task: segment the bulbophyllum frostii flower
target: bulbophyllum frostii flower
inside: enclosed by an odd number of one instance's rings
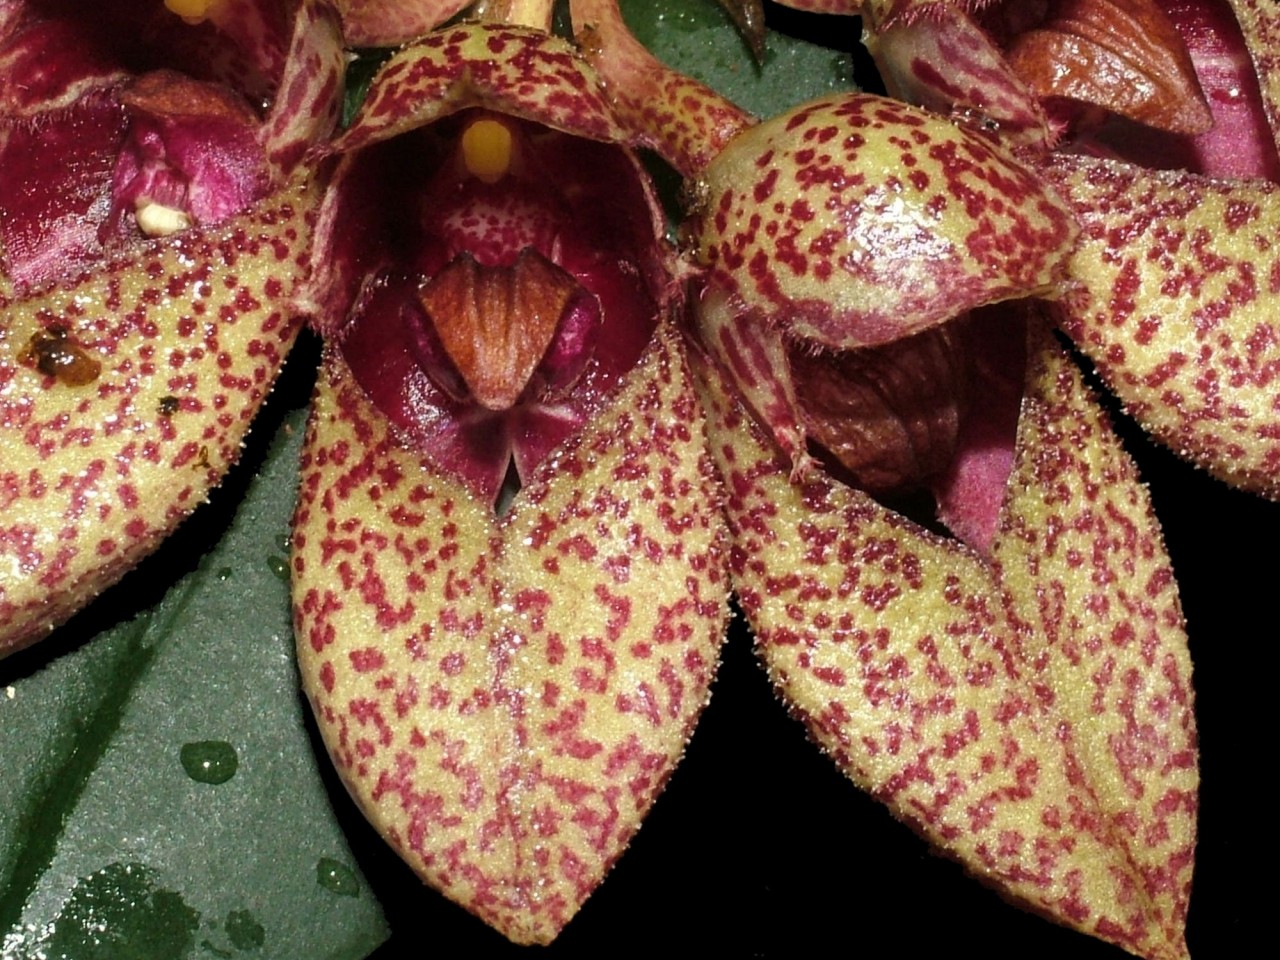
[[[939,499],[944,500],[937,485],[934,467],[928,465],[934,461],[958,463],[966,459],[951,455],[958,449],[962,452],[973,452],[972,438],[965,434],[974,424],[978,424],[979,434],[985,421],[974,419],[968,412],[976,383],[989,393],[993,386],[989,378],[985,381],[974,375],[972,370],[995,371],[997,393],[1006,390],[1015,398],[1021,391],[1020,376],[1009,377],[1009,370],[1022,370],[1018,357],[1002,356],[996,351],[995,356],[979,347],[983,340],[992,339],[991,335],[981,333],[995,325],[1003,329],[1006,325],[1027,323],[1026,317],[993,316],[996,308],[982,308],[966,327],[959,324],[942,325],[921,337],[933,338],[923,348],[915,349],[909,340],[894,340],[886,352],[891,356],[896,351],[905,356],[895,366],[892,362],[874,361],[868,366],[856,351],[845,351],[840,363],[827,366],[823,361],[823,351],[807,351],[793,352],[786,359],[788,366],[793,364],[800,382],[809,394],[800,405],[805,415],[794,417],[809,440],[800,440],[801,461],[804,453],[822,458],[831,472],[862,485],[874,485],[866,476],[859,480],[858,454],[887,447],[893,455],[889,459],[888,480],[882,493],[892,494],[900,476],[910,474],[931,486]],[[430,391],[435,395],[426,406],[429,410],[445,411],[451,417],[467,402],[485,396],[485,401],[478,404],[485,412],[479,421],[497,425],[505,419],[508,423],[514,418],[494,414],[493,405],[502,399],[496,394],[511,394],[516,388],[512,386],[513,371],[532,366],[532,377],[545,387],[556,388],[560,380],[573,380],[573,364],[559,365],[552,361],[542,370],[541,358],[531,361],[527,349],[499,345],[500,349],[488,349],[482,361],[460,360],[457,339],[450,345],[432,325],[427,333],[436,332],[435,341],[425,334],[411,341],[412,362],[419,374],[420,384],[430,380]],[[422,295],[411,299],[424,314],[433,309],[438,315],[445,303],[461,303],[467,299],[459,294],[464,290],[474,303],[491,303],[497,300],[512,300],[510,293],[529,286],[526,274],[540,276],[532,285],[549,295],[543,299],[564,306],[573,299],[563,295],[569,289],[566,283],[547,280],[548,276],[559,276],[536,265],[510,271],[509,280],[500,278],[490,266],[477,261],[469,266],[463,261],[430,291],[419,291]],[[884,430],[871,432],[872,440],[859,439],[858,433],[839,428],[835,425],[847,409],[839,404],[850,402],[845,399],[832,403],[832,385],[861,376],[871,385],[866,393],[854,392],[854,407],[874,412],[887,406],[885,398],[897,396],[897,390],[905,384],[909,394],[924,381],[923,370],[945,375],[947,379],[968,386],[969,399],[963,393],[941,390],[943,402],[930,410],[929,390],[915,390],[915,395],[910,401],[899,404],[899,411],[916,417],[913,425],[909,416],[898,416],[898,420],[912,429],[897,430],[894,416],[879,416],[877,421]],[[998,498],[959,499],[960,507],[974,507],[975,502],[987,504],[979,509],[961,509],[951,514],[950,521],[957,526],[963,526],[957,516],[977,517],[980,521],[969,530],[959,530],[962,539],[967,539],[979,550],[994,550],[1001,542],[1001,530],[992,531],[992,526],[998,526]],[[716,392],[724,387],[717,387],[716,373],[708,371],[710,405],[724,424],[724,431],[740,437],[745,458],[750,458],[751,444],[741,438],[745,423],[739,408]],[[716,115],[715,110],[721,111],[719,118],[723,123],[710,141],[714,145],[693,169],[702,170],[740,128],[741,120],[736,111],[717,104],[707,104],[715,109],[699,116]],[[655,137],[656,143],[668,143],[664,153],[678,164],[682,156],[679,145],[678,123],[655,123],[645,131],[658,131],[663,136]],[[991,476],[1009,470],[1012,447],[1009,443],[996,444],[1003,451],[992,457],[978,458],[978,462],[986,462],[990,470],[978,471],[984,475],[982,489],[991,489]],[[1028,368],[1028,382],[1039,386],[1027,388],[1028,396],[1048,396],[1042,375],[1043,370],[1056,369],[1060,380],[1070,373],[1055,367],[1032,364]],[[476,485],[476,475],[459,481],[486,503],[493,492],[493,483]],[[388,286],[388,274],[379,275],[386,264],[369,274],[375,278],[370,285],[371,292],[382,294]],[[1105,432],[1094,434],[1092,430],[1082,428],[1084,434],[1073,434],[1073,442],[1086,443],[1082,436],[1088,436],[1096,447],[1106,447],[1106,441],[1100,438]],[[503,449],[515,455],[504,461],[501,452],[494,458],[497,462],[515,462],[520,460],[521,443],[509,443]],[[912,533],[893,520],[888,526],[903,543],[909,543]],[[365,383],[380,384],[377,351],[373,351],[375,365],[365,376]],[[489,375],[495,361],[504,357],[508,363],[508,370],[496,378]],[[55,342],[45,349],[55,356],[75,355],[73,351]],[[479,152],[490,159],[476,161],[477,169],[493,169],[489,164],[494,154],[487,147]],[[755,434],[754,442],[764,444],[762,460],[767,460],[769,446],[774,440]],[[1060,271],[1060,261],[1046,250],[1046,262],[1051,265],[1051,274]],[[810,482],[823,476],[805,461],[805,475]],[[582,44],[589,50],[593,49],[596,40],[589,33],[582,34]],[[837,457],[841,462],[833,463],[831,454],[836,454],[836,448],[847,449],[849,456]],[[1080,408],[1065,402],[1062,407],[1088,419],[1087,413],[1079,413]],[[450,434],[453,439],[466,439],[467,430],[455,430]],[[906,436],[906,440],[883,440],[896,431]],[[412,433],[402,429],[393,430],[399,443],[404,443],[404,433]],[[1045,443],[1032,432],[1032,443],[1044,443],[1043,449],[1052,449],[1052,443]],[[1033,330],[1032,339],[1034,344],[1044,343],[1040,332]],[[821,512],[811,503],[800,504],[803,511]],[[549,344],[557,345],[557,332],[553,329],[549,336]],[[483,120],[496,120],[500,127],[506,125],[500,117],[484,116]],[[768,544],[758,548],[761,557],[768,557]],[[820,623],[827,613],[819,610],[813,620]],[[957,355],[963,356],[967,353],[974,355],[963,362],[955,360]],[[1031,290],[1023,287],[1013,296],[1024,296]],[[561,356],[575,357],[574,349],[566,349]],[[626,104],[617,109],[618,116],[626,115]],[[1011,422],[1011,403],[1003,407]],[[979,345],[978,349],[968,349],[976,336]],[[901,462],[920,461],[914,466],[902,467]],[[891,390],[884,389],[884,383],[898,382]],[[525,481],[539,469],[526,470]],[[374,487],[374,499],[381,498],[381,490]],[[1015,347],[1011,353],[1024,353],[1024,347]],[[1038,347],[1029,353],[1039,361]],[[652,104],[659,107],[663,101],[656,96]],[[392,366],[407,364],[402,356]],[[493,471],[484,470],[479,473],[492,478]],[[375,727],[374,713],[365,713]],[[525,264],[537,264],[531,257],[526,257]],[[483,434],[479,429],[469,433],[472,437]],[[946,563],[964,566],[948,557]],[[539,394],[539,399],[555,398],[547,394]],[[450,4],[435,4],[436,8],[445,9]],[[886,376],[886,371],[897,371],[897,376]],[[348,17],[355,18],[352,9],[347,9]],[[807,441],[818,440],[818,448]],[[670,150],[672,141],[676,142],[676,150]],[[972,120],[983,120],[982,116],[972,116]],[[836,490],[850,489],[836,484]],[[974,583],[983,580],[979,572]],[[750,581],[745,579],[746,589],[750,589]],[[591,323],[584,323],[585,329],[591,329]],[[1069,390],[1065,398],[1075,397]],[[576,358],[581,361],[582,352],[578,352]],[[363,580],[361,586],[369,584],[370,580]],[[680,88],[682,81],[676,81],[675,86]],[[352,352],[357,353],[359,348],[352,346]],[[794,457],[790,467],[797,466]],[[634,123],[638,127],[644,127],[644,123]],[[1115,939],[1123,941],[1123,933]],[[776,466],[786,462],[777,460]],[[331,327],[329,333],[338,333]],[[521,395],[516,393],[518,404]],[[972,486],[970,494],[978,487]],[[709,142],[703,137],[700,142]],[[1052,422],[1051,416],[1045,422]],[[766,470],[760,476],[768,475]]]
[[[593,72],[564,40],[550,36],[548,4],[508,4],[490,20],[442,28],[403,48],[381,68],[354,123],[331,147],[338,160],[317,228],[316,271],[307,289],[327,349],[306,440],[293,544],[295,622],[303,683],[336,768],[363,812],[418,875],[518,944],[554,939],[621,853],[670,774],[707,699],[728,616],[725,535],[697,402],[671,315],[680,299],[656,201]]]
[[[970,14],[966,4],[879,1],[862,5],[869,44],[892,91],[910,101],[999,129],[1056,185],[1085,231],[1069,269],[1073,284],[1055,308],[1056,321],[1093,363],[1133,416],[1171,449],[1233,485],[1274,498],[1279,467],[1275,314],[1280,266],[1276,252],[1280,119],[1274,64],[1280,14],[1273,4],[1236,0],[1060,0],[1017,11],[1014,5],[992,4]],[[1143,95],[1116,96],[1114,90],[1143,91]]]
[[[845,773],[947,854],[1034,911],[1149,957],[1183,957],[1197,810],[1196,742],[1188,656],[1177,592],[1147,496],[1108,425],[1046,327],[1045,312],[1067,292],[1078,233],[1075,212],[1046,177],[989,133],[893,101],[865,95],[833,96],[729,133],[704,119],[724,105],[680,86],[628,38],[612,2],[575,7],[576,23],[625,113],[651,119],[655,141],[673,128],[692,132],[676,157],[698,196],[686,231],[701,270],[691,300],[712,449],[727,490],[734,587],[778,691]],[[864,489],[889,497],[922,485],[933,492],[940,518],[960,540],[941,540],[879,504]]]

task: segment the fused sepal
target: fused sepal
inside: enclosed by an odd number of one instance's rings
[[[530,119],[581,136],[617,143],[631,143],[628,132],[615,120],[595,74],[568,42],[527,27],[467,23],[436,32],[410,45],[385,64],[373,82],[357,120],[331,147],[333,152],[351,152],[425,125],[467,107],[484,107],[503,114]]]
[[[973,873],[1034,910],[1150,958],[1185,957],[1182,933],[1191,876],[1197,779],[1189,664],[1175,584],[1143,489],[1103,416],[1086,396],[1078,375],[1040,323],[1029,337],[1026,388],[1015,464],[998,533],[986,555],[927,533],[868,497],[816,471],[794,484],[789,466],[710,370],[705,393],[711,449],[727,485],[734,585],[774,682],[813,735],[851,779]]]
[[[728,590],[719,499],[706,457],[699,409],[674,335],[663,329],[610,407],[540,466],[500,518],[456,479],[401,447],[332,349],[318,388],[304,460],[293,560],[296,629],[303,682],[336,767],[367,817],[425,880],[517,942],[549,942],[566,924],[622,851],[674,766],[708,693],[726,623]]]
[[[830,347],[849,348],[888,342],[944,321],[967,309],[1001,300],[1052,293],[1060,282],[1076,229],[1068,210],[1039,176],[994,142],[906,104],[875,96],[856,94],[821,98],[743,132],[716,158],[701,179],[702,201],[695,227],[699,259],[715,282],[790,335]]]
[[[308,264],[309,219],[316,201],[314,187],[297,183],[216,228],[189,231],[142,247],[96,271],[25,299],[0,302],[0,585],[0,654],[32,642],[137,563],[201,502],[237,456],[250,422],[268,392],[299,328],[288,299]],[[59,373],[72,365],[82,372],[69,377]]]
[[[889,343],[941,324],[968,310],[1004,300],[1057,293],[1077,229],[1069,211],[1041,176],[989,139],[919,109],[880,97],[859,94],[821,98],[742,132],[709,166],[699,182],[700,204],[688,226],[705,276],[695,311],[700,338],[733,376],[736,385],[801,471],[806,464],[805,435],[796,406],[796,387],[786,355],[788,343],[803,343],[811,350],[846,349]]]

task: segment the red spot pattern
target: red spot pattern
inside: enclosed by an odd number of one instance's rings
[[[304,455],[301,498],[295,526],[295,615],[303,679],[335,764],[373,821],[423,877],[514,940],[546,942],[567,922],[622,850],[668,776],[706,698],[727,616],[724,532],[696,403],[672,335],[663,329],[610,408],[548,458],[500,519],[459,484],[399,446],[332,350],[326,360]],[[413,617],[387,616],[412,607]],[[617,575],[623,554],[629,576]]]
[[[1155,173],[1127,165],[1058,157],[1046,170],[1076,209],[1085,233],[1070,265],[1074,283],[1061,307],[1063,328],[1092,360],[1134,417],[1167,445],[1231,483],[1273,497],[1280,496],[1280,407],[1275,400],[1280,384],[1280,346],[1275,333],[1280,294],[1272,279],[1280,275],[1280,187],[1261,181],[1226,182],[1175,172]]]
[[[1189,661],[1177,594],[1145,493],[1104,417],[1085,395],[1079,375],[1038,325],[1029,338],[1029,368],[1015,464],[998,533],[987,556],[932,535],[816,470],[792,483],[792,467],[728,399],[717,373],[706,394],[712,449],[730,489],[727,511],[736,544],[730,571],[774,683],[846,773],[935,843],[1008,895],[1042,912],[1148,957],[1185,957],[1182,933],[1189,895],[1198,779]]]
[[[236,459],[248,424],[264,399],[300,326],[284,305],[305,265],[309,211],[315,199],[308,188],[294,188],[266,198],[249,212],[214,229],[181,233],[37,296],[0,304],[7,325],[0,339],[0,447],[6,451],[0,471],[0,611],[0,651],[6,652],[37,638],[131,568],[198,505]],[[100,376],[91,384],[70,388],[18,362],[17,356],[37,328],[63,325],[82,349],[103,363]],[[172,396],[179,400],[176,410],[166,411],[161,401]],[[223,357],[228,357],[235,376],[223,376]],[[236,277],[234,288],[211,279]]]
[[[592,74],[569,43],[536,30],[508,26],[466,24],[429,35],[397,57],[394,66],[382,72],[370,90],[361,113],[361,120],[336,141],[335,149],[346,153],[386,137],[389,133],[419,125],[447,112],[451,103],[484,103],[495,111],[521,116],[595,140],[619,143],[630,139],[617,123]]]
[[[749,115],[702,84],[660,63],[630,34],[615,3],[586,1],[573,4],[572,13],[575,33],[583,47],[583,54],[599,73],[604,87],[609,90],[611,105],[621,124],[650,146],[685,177],[696,178],[733,137],[752,121]]]
[[[1062,279],[1076,228],[1069,212],[1040,177],[992,141],[908,105],[866,94],[819,99],[754,127],[737,137],[705,171],[708,199],[699,228],[699,256],[724,294],[797,336],[844,348],[889,341],[935,324],[981,304],[1051,290]]]

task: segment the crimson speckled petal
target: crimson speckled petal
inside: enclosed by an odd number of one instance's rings
[[[1072,258],[1073,283],[1060,306],[1063,328],[1094,362],[1134,416],[1167,445],[1231,483],[1273,497],[1280,496],[1280,331],[1276,328],[1280,300],[1280,186],[1259,180],[1233,183],[1176,172],[1153,173],[1130,165],[1062,156],[1046,169],[1075,207],[1085,232]]]
[[[342,102],[341,92],[346,62],[340,23],[334,10],[327,2],[305,3],[299,9],[275,99],[263,125],[262,137],[268,159],[279,171],[287,171],[296,166],[310,146],[328,137],[337,125]]]
[[[661,64],[631,35],[622,18],[616,0],[577,0],[571,5],[575,33],[589,61],[599,71],[608,91],[609,98],[623,124],[642,133],[644,142],[686,177],[696,177],[730,140],[752,121],[749,115],[702,84]]]
[[[296,184],[219,227],[186,233],[142,248],[91,273],[21,301],[0,300],[0,592],[0,655],[38,639],[137,563],[201,503],[238,455],[244,437],[301,325],[288,306],[288,299],[307,263],[314,188]],[[52,331],[66,336],[60,351],[101,369],[85,384],[67,384],[34,361],[31,345]]]
[[[978,4],[932,0],[871,0],[866,4],[864,41],[874,57],[891,95],[967,122],[997,130],[1009,146],[1047,146],[1052,139],[1045,113],[1038,102],[1006,62],[999,48],[966,11]]]
[[[847,775],[980,879],[1034,910],[1151,959],[1186,957],[1182,934],[1189,892],[1195,831],[1197,771],[1189,660],[1175,585],[1144,490],[1103,416],[1087,396],[1076,372],[1040,323],[1030,334],[1027,384],[1015,463],[997,536],[987,555],[928,533],[859,492],[815,471],[792,483],[789,460],[778,454],[712,371],[706,393],[712,452],[727,482],[734,587],[757,636],[758,649],[786,702]]]
[[[335,120],[344,63],[336,20],[324,0],[300,3],[291,45],[282,8],[270,3],[237,20],[233,34],[253,49],[235,49],[209,24],[190,26],[159,6],[162,15],[113,6],[100,38],[75,8],[22,6],[0,58],[0,83],[22,84],[12,73],[34,56],[52,64],[40,96],[16,105],[7,97],[0,118],[0,151],[6,170],[0,201],[0,656],[26,645],[69,616],[147,555],[205,498],[238,456],[248,426],[269,391],[301,325],[293,300],[311,264],[311,227],[321,192],[296,165],[309,142],[328,135]],[[199,81],[167,68],[188,35],[216,61],[182,64],[203,75],[218,73],[243,56],[267,58],[282,70],[280,95],[264,128],[248,90]],[[144,65],[145,73],[128,78],[101,67],[99,55],[112,65]],[[287,65],[270,52],[278,47],[293,57]],[[246,13],[239,1],[219,11]],[[177,36],[176,53],[163,41]]]
[[[567,42],[530,28],[463,24],[431,34],[408,47],[380,70],[356,121],[333,145],[334,152],[350,152],[423,125],[467,107],[476,106],[537,121],[551,127],[596,139],[619,143],[632,143],[631,135],[616,121],[594,72]]]
[[[547,943],[558,934],[621,853],[673,768],[707,698],[726,624],[728,587],[719,499],[706,456],[701,416],[675,336],[663,329],[605,412],[543,462],[501,518],[456,479],[400,446],[333,350],[328,355],[311,417],[293,545],[295,616],[302,679],[337,770],[366,815],[422,878],[515,941]]]
[[[393,46],[410,41],[429,32],[470,5],[475,0],[335,0],[341,13],[344,33],[351,47],[380,47]]]
[[[711,280],[767,324],[824,347],[845,348],[888,342],[940,323],[967,309],[1005,299],[1052,293],[1061,280],[1076,228],[1068,210],[1041,178],[994,142],[904,103],[868,95],[843,95],[819,99],[744,131],[713,161],[702,176],[704,197],[695,222],[699,257]]]

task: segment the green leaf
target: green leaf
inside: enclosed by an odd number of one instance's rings
[[[329,805],[303,717],[293,658],[285,564],[302,422],[299,411],[291,414],[219,543],[152,608],[19,680],[6,669],[0,700],[0,931],[3,957],[135,958],[212,957],[362,958],[388,935],[379,905],[366,888]]]
[[[762,117],[772,116],[802,102],[836,90],[850,89],[854,84],[853,61],[851,54],[775,32],[768,33],[763,61],[756,65],[743,38],[736,31],[728,14],[711,0],[622,0],[620,7],[633,34],[663,62],[708,85],[742,107]],[[834,43],[848,50],[856,40],[858,29],[854,21],[827,18]]]

